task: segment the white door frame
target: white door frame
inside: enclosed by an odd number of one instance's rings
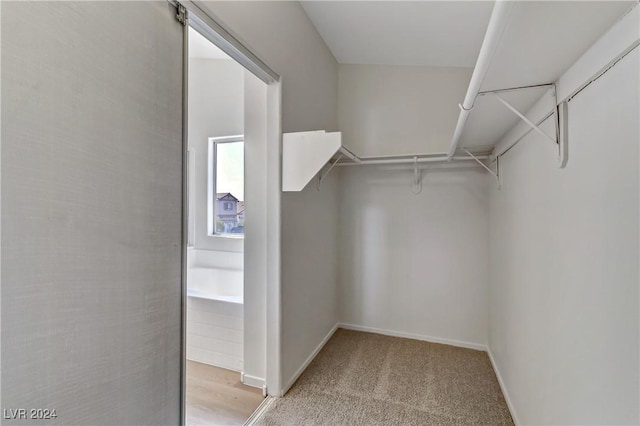
[[[191,1],[187,0],[182,1],[168,0],[176,7],[178,19],[184,24],[183,59],[183,184],[182,291],[181,358],[181,423],[185,425],[186,379],[186,323],[187,283],[188,197],[187,189],[188,175],[188,131],[188,31],[189,25],[247,69],[267,85],[267,132],[266,136],[267,152],[267,209],[264,223],[267,224],[267,240],[265,248],[267,261],[266,294],[266,361],[266,388],[268,395],[282,396],[280,351],[281,321],[280,293],[281,289],[281,159],[281,78],[254,54],[240,43],[232,34]]]

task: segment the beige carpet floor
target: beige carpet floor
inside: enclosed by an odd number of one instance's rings
[[[274,402],[255,424],[265,426],[288,425],[469,425],[512,425],[513,423],[489,359],[485,352],[414,340],[339,329],[287,394]]]

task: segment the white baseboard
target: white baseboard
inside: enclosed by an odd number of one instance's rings
[[[339,323],[337,327],[349,330],[368,332],[390,336],[406,338],[454,346],[483,351],[487,351],[487,346],[481,344],[466,342],[455,340],[422,335],[411,333],[397,331],[364,326],[357,325],[353,324]]]
[[[487,348],[487,352],[492,366],[498,381],[500,387],[502,392],[515,425],[518,426],[521,424],[517,416],[515,409],[507,391],[506,387],[503,381],[496,363],[492,354],[490,348]]]
[[[257,388],[264,389],[266,385],[266,380],[262,378],[257,377],[245,374],[244,372],[241,372],[241,383],[245,384],[245,385]]]
[[[319,344],[300,367],[289,381],[285,385],[282,390],[282,396],[284,396],[291,387],[317,355],[328,341],[333,335],[339,327],[339,324],[335,324],[332,328]]]

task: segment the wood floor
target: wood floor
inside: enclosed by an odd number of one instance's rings
[[[240,373],[188,360],[187,365],[186,396],[186,426],[219,426],[242,425],[263,401],[262,390],[244,385],[240,381]]]

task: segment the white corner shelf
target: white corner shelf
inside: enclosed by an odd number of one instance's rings
[[[485,160],[489,158],[489,154],[479,153],[473,154],[466,149],[467,156],[456,156],[449,159],[446,153],[429,154],[398,155],[371,157],[359,157],[343,145],[341,132],[327,132],[323,130],[317,131],[290,133],[283,134],[282,160],[282,191],[287,192],[300,192],[319,172],[318,185],[335,166],[390,165],[390,164],[413,165],[415,177],[418,173],[418,164],[427,163],[440,163],[459,162],[465,160],[474,160],[487,169],[487,166],[479,160]]]
[[[282,191],[291,192],[301,191],[310,181],[338,153],[354,161],[359,161],[359,158],[343,146],[341,132],[328,132],[322,130],[316,131],[289,133],[283,134],[282,161]]]

